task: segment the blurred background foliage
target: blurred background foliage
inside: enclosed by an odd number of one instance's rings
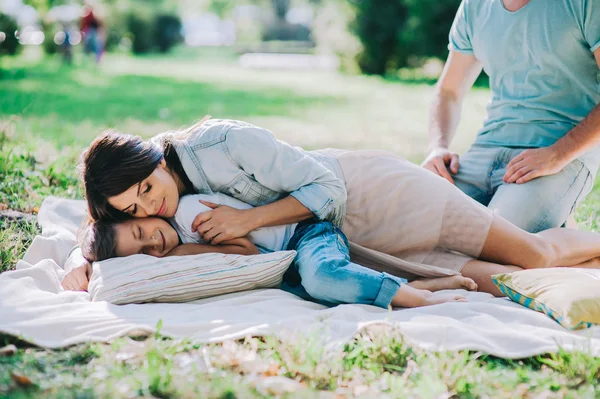
[[[16,55],[20,47],[20,43],[14,34],[9,34],[18,30],[18,26],[15,19],[5,14],[0,14],[0,34],[0,38],[3,40],[0,40],[0,55],[6,54],[11,55]]]
[[[180,43],[191,45],[222,45],[237,46],[239,51],[296,52],[334,55],[339,61],[340,69],[346,72],[394,76],[402,68],[422,67],[431,59],[443,60],[447,55],[447,36],[460,0],[180,0],[105,0],[91,3],[103,24],[103,38],[105,50],[111,52],[131,52],[135,54],[158,52],[164,53]],[[52,55],[61,51],[58,36],[63,31],[76,30],[79,23],[74,9],[83,5],[82,1],[66,0],[1,0],[0,6],[0,54],[16,54],[22,44],[32,44],[19,38],[19,33],[26,29],[40,29],[44,35],[42,44],[45,52]],[[27,26],[2,6],[2,1],[6,4],[22,3],[37,13],[37,23],[26,22],[34,27]]]

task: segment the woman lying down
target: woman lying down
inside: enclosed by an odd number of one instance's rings
[[[433,279],[424,279],[411,282],[387,273],[381,273],[354,263],[350,261],[348,241],[342,231],[329,222],[314,219],[292,224],[260,228],[249,233],[247,237],[234,239],[214,246],[201,240],[200,233],[193,231],[192,223],[197,214],[222,205],[240,209],[248,209],[252,206],[221,193],[210,195],[188,195],[181,198],[176,214],[167,221],[158,217],[136,218],[114,223],[96,222],[90,224],[83,236],[82,254],[91,262],[137,254],[145,254],[158,257],[189,255],[205,253],[218,253],[249,255],[284,250],[296,250],[297,254],[292,265],[285,274],[280,288],[308,300],[331,306],[339,304],[367,304],[382,307],[417,307],[449,302],[465,302],[465,297],[454,294],[431,295],[434,290],[457,289],[477,290],[477,285],[472,279],[458,275]]]

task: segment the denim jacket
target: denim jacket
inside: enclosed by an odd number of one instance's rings
[[[245,122],[230,120],[207,120],[185,137],[172,136],[172,142],[188,177],[199,193],[204,194],[219,192],[229,195],[254,206],[261,206],[275,201],[290,194],[322,220],[328,220],[341,227],[345,213],[345,208],[347,195],[342,170],[337,160],[325,151],[307,151],[278,140],[270,131]],[[153,142],[159,145],[170,132],[154,137]]]

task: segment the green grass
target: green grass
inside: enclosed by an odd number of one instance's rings
[[[0,357],[0,396],[20,397],[95,397],[122,398],[139,396],[148,397],[257,398],[279,396],[312,398],[320,392],[324,398],[345,397],[365,397],[422,398],[456,397],[465,398],[514,398],[518,397],[571,398],[594,398],[600,376],[600,359],[580,353],[560,353],[516,361],[499,359],[472,352],[448,352],[432,353],[408,346],[397,328],[389,327],[360,333],[341,350],[326,350],[312,337],[283,341],[272,338],[252,338],[209,345],[195,344],[185,340],[170,340],[155,334],[146,339],[121,338],[110,344],[88,344],[62,350],[23,349],[11,357]]]
[[[79,153],[96,135],[108,127],[149,137],[162,131],[188,125],[208,113],[215,117],[240,118],[271,129],[279,138],[306,148],[334,147],[387,149],[414,161],[422,160],[427,140],[427,108],[433,92],[430,79],[407,81],[324,73],[245,70],[236,65],[234,54],[217,51],[181,51],[170,57],[109,55],[100,67],[79,60],[76,67],[64,67],[57,58],[43,58],[31,49],[18,58],[0,58],[0,207],[35,213],[46,195],[82,198],[76,167]],[[473,352],[430,353],[407,345],[396,328],[379,328],[360,333],[339,352],[330,352],[309,336],[282,342],[271,337],[246,339],[217,345],[199,345],[183,340],[171,340],[156,334],[144,339],[121,338],[110,344],[87,344],[56,351],[36,348],[7,335],[0,335],[0,346],[14,342],[19,349],[14,356],[0,357],[0,397],[62,397],[66,398],[175,397],[230,398],[271,397],[336,397],[493,398],[600,398],[600,360],[582,352],[541,356],[517,361],[499,359]],[[40,229],[35,223],[0,221],[0,271],[12,270]],[[483,118],[489,92],[479,87],[469,94],[453,149],[459,152],[466,150]],[[598,185],[577,210],[577,222],[585,229],[597,230],[600,189]]]

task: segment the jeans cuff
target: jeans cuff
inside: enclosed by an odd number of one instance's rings
[[[384,272],[383,274],[383,280],[378,294],[373,303],[373,305],[387,309],[391,303],[392,299],[396,294],[401,285],[407,283],[407,279],[400,278]]]

